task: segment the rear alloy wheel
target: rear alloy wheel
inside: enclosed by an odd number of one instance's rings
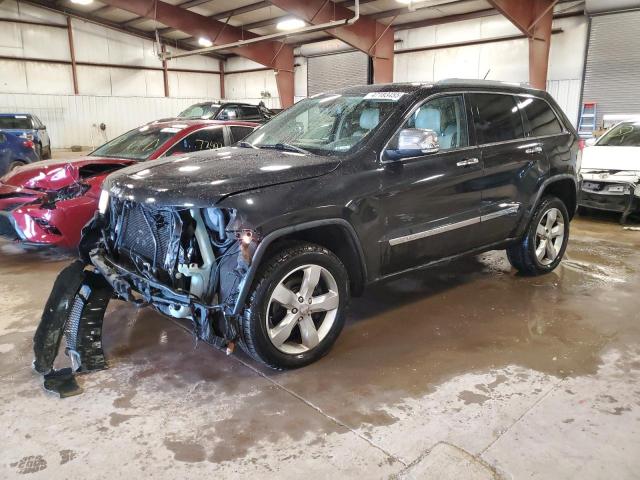
[[[295,243],[267,260],[257,278],[243,320],[242,348],[256,359],[276,369],[296,368],[312,363],[328,352],[342,329],[344,322],[344,311],[349,298],[347,273],[339,259],[324,247],[306,243]]]
[[[569,236],[569,216],[566,207],[562,201],[556,197],[546,196],[542,200],[537,208],[525,233],[521,240],[507,249],[507,255],[510,262],[520,273],[527,275],[538,275],[550,272],[555,269],[560,262],[565,252]]]

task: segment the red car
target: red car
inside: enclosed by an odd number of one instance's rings
[[[83,226],[91,219],[98,205],[102,182],[109,173],[137,162],[202,150],[213,149],[233,144],[246,136],[257,127],[257,123],[236,121],[172,120],[151,123],[128,132],[105,144],[86,156],[72,160],[57,160],[38,162],[15,169],[0,179],[0,235],[20,240],[26,244],[49,245],[70,248],[77,246]]]

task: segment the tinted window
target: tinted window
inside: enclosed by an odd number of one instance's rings
[[[440,146],[440,150],[446,150],[468,146],[468,133],[467,122],[463,99],[461,95],[442,97],[431,100],[420,106],[404,125],[403,128],[414,128],[432,130],[438,135],[438,142]]]
[[[234,142],[237,142],[241,140],[251,133],[254,129],[252,127],[240,126],[232,126],[228,128],[230,128]]]
[[[224,146],[224,142],[223,127],[215,127],[212,128],[200,130],[189,135],[182,139],[167,152],[166,155],[172,155],[220,148]]]
[[[240,108],[239,106],[240,113],[240,117],[238,118],[247,119],[260,119],[261,115],[258,108],[257,107],[247,106],[241,106]]]
[[[474,121],[478,144],[484,144],[512,140],[524,137],[524,131],[520,112],[513,97],[510,95],[474,93],[468,95],[474,115]]]
[[[0,132],[0,144],[4,143],[8,140],[7,139],[6,135]]]
[[[518,103],[518,107],[523,111],[528,121],[530,136],[540,136],[556,134],[562,132],[562,127],[555,114],[548,104],[543,100],[535,98],[529,98],[515,97]]]
[[[33,128],[29,117],[25,115],[14,115],[10,116],[0,116],[0,129],[14,129],[25,130]]]

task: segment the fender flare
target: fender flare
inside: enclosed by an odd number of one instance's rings
[[[346,220],[342,218],[331,218],[306,222],[300,224],[292,225],[274,231],[265,236],[259,244],[254,254],[248,271],[240,283],[238,296],[235,302],[232,315],[237,317],[242,311],[257,271],[269,246],[276,240],[286,235],[297,232],[319,227],[330,225],[336,225],[346,229],[352,240],[356,248],[359,257],[362,274],[362,281],[366,283],[367,275],[366,262],[362,247],[356,232],[352,225]]]
[[[524,218],[518,229],[518,234],[522,233],[530,221],[532,216],[540,202],[544,193],[549,185],[558,181],[566,179],[569,179],[573,181],[577,201],[578,195],[578,188],[579,184],[575,175],[569,174],[557,174],[546,179],[541,185],[537,192],[534,200],[530,205]]]

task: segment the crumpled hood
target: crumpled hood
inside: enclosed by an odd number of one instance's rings
[[[131,160],[88,156],[70,160],[60,160],[38,161],[18,168],[6,174],[1,180],[3,184],[27,189],[49,191],[54,191],[77,182],[82,176],[84,169],[89,177],[111,166],[122,167],[132,164]]]
[[[583,173],[594,170],[609,171],[617,171],[640,172],[640,147],[610,146],[599,146],[595,145],[584,149],[582,153],[582,164],[581,168]]]
[[[173,157],[165,158],[126,168],[112,174],[105,180],[103,187],[113,195],[143,203],[151,203],[158,206],[171,206],[202,207],[211,206],[221,199],[231,194],[267,186],[322,176],[336,169],[341,162],[338,157],[304,154],[268,149],[259,149],[236,147],[226,147],[221,149]]]

